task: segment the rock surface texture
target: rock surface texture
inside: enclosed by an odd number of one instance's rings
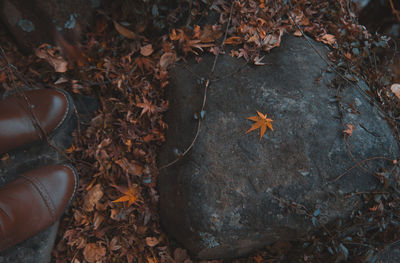
[[[391,163],[381,159],[362,161],[372,157],[383,156],[393,160],[398,157],[399,149],[390,128],[379,112],[358,89],[350,86],[339,91],[328,86],[333,77],[325,71],[327,66],[323,59],[311,48],[305,39],[288,36],[283,39],[281,46],[264,57],[265,66],[260,67],[245,65],[244,61],[226,56],[219,56],[214,77],[207,95],[206,111],[199,136],[191,152],[176,164],[161,171],[159,183],[161,220],[166,230],[200,259],[230,258],[240,256],[279,240],[294,240],[317,229],[312,222],[312,216],[316,210],[319,222],[326,223],[338,218],[345,218],[353,208],[357,197],[345,198],[345,194],[374,189],[379,181],[372,175],[385,167],[391,167]],[[190,62],[187,67],[178,66],[173,70],[171,84],[167,93],[171,105],[166,117],[168,125],[167,142],[161,150],[160,166],[174,159],[174,152],[185,150],[195,136],[197,124],[192,115],[201,108],[204,88],[199,77],[208,77],[214,58],[205,56],[200,63]],[[256,109],[273,119],[274,131],[267,131],[260,141],[259,130],[244,134],[254,123],[246,118],[256,114]],[[348,123],[354,126],[353,135],[345,137],[343,131]],[[328,47],[312,42],[322,54],[326,54]],[[288,203],[299,209],[287,209]],[[344,175],[335,181],[345,171]]]

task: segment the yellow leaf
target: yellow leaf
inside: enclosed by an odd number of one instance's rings
[[[247,118],[255,122],[250,129],[246,131],[246,134],[250,132],[259,128],[260,128],[260,140],[268,128],[273,131],[273,127],[272,124],[273,120],[269,118],[267,118],[267,114],[263,114],[258,111],[257,110],[257,115],[249,117]]]
[[[138,199],[138,193],[136,187],[136,185],[134,185],[128,189],[123,191],[123,193],[124,195],[117,199],[111,202],[114,202],[112,203],[121,202],[128,202],[128,206],[130,206],[135,203]]]

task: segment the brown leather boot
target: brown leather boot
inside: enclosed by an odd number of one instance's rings
[[[0,188],[0,251],[4,250],[34,235],[48,227],[58,220],[68,205],[74,197],[78,183],[78,178],[76,172],[72,167],[65,165],[49,165],[28,172],[22,175],[17,179]]]
[[[60,90],[52,89],[41,89],[37,90],[24,91],[23,94],[19,94],[11,96],[0,102],[0,154],[33,142],[45,139],[45,137],[55,132],[68,118],[72,111],[73,104],[71,98],[67,93]]]

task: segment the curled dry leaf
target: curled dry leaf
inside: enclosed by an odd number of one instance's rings
[[[301,31],[300,30],[296,30],[293,34],[294,36],[301,37],[302,35]]]
[[[316,38],[316,40],[332,46],[333,45],[336,43],[336,39],[334,35],[328,34],[326,34],[321,37]]]
[[[284,29],[282,28],[278,28],[280,29],[276,32],[272,34],[268,34],[263,40],[262,42],[262,46],[264,51],[270,51],[272,48],[280,46],[281,40],[281,38],[284,32]]]
[[[115,21],[112,22],[114,22],[114,26],[115,28],[120,34],[129,39],[136,39],[137,37],[137,35],[132,31],[126,28]]]
[[[354,130],[354,126],[352,124],[348,124],[345,126],[349,127],[343,131],[343,132],[349,136],[351,136]]]
[[[98,245],[94,243],[91,243],[87,244],[83,252],[84,257],[87,262],[92,263],[98,262],[104,258],[106,254],[106,248]]]
[[[309,20],[304,14],[302,10],[298,9],[297,9],[290,12],[291,16],[293,17],[295,21],[298,25],[305,26],[310,25],[310,21]]]
[[[103,192],[100,184],[97,184],[89,190],[85,197],[83,208],[85,211],[90,212],[94,210],[94,207],[99,200],[103,197]]]
[[[242,38],[237,36],[234,36],[227,38],[224,43],[226,45],[238,45],[242,43]]]
[[[123,246],[119,245],[119,240],[118,236],[115,236],[115,238],[114,236],[110,242],[109,246],[110,250],[114,251],[119,249]]]
[[[160,67],[165,70],[166,69],[171,65],[177,60],[175,52],[167,52],[162,55],[159,62]]]
[[[155,245],[159,244],[159,240],[155,237],[146,237],[146,242],[147,246],[152,247],[157,246]]]
[[[394,83],[396,84],[392,84],[391,86],[391,90],[394,94],[396,97],[400,99],[400,84]]]
[[[124,171],[125,172],[131,175],[137,176],[143,174],[143,166],[140,165],[133,161],[129,162],[126,158],[122,158],[122,159],[115,161]]]
[[[195,33],[194,37],[199,39],[200,41],[200,43],[206,43],[213,42],[220,38],[223,34],[219,27],[210,25],[205,25],[203,29],[202,30],[199,26],[195,26],[195,30],[194,28]]]
[[[153,53],[153,49],[151,44],[148,44],[148,45],[141,47],[140,51],[141,55],[145,56],[149,56]]]
[[[44,44],[40,46],[35,50],[35,55],[40,58],[45,60],[54,68],[56,72],[58,72],[62,73],[67,71],[68,62],[59,54],[59,49],[57,48],[51,48],[51,46],[47,44]]]

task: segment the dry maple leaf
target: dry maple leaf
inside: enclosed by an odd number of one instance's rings
[[[160,110],[159,109],[156,105],[151,104],[151,101],[150,101],[143,97],[143,103],[137,103],[136,106],[142,108],[142,111],[140,115],[141,116],[147,112],[149,117],[151,113],[152,114],[156,113]]]
[[[124,195],[117,199],[111,202],[114,202],[112,203],[121,202],[128,202],[128,206],[130,206],[138,201],[138,197],[139,195],[137,187],[137,185],[132,185],[132,186],[128,188],[112,185],[116,188],[122,193],[124,194]]]
[[[250,132],[259,128],[260,128],[260,141],[267,129],[267,127],[273,131],[273,127],[272,124],[273,120],[269,118],[267,118],[267,114],[263,114],[258,111],[257,110],[257,115],[250,117],[247,118],[249,119],[256,122],[250,129],[246,131],[246,134]]]

